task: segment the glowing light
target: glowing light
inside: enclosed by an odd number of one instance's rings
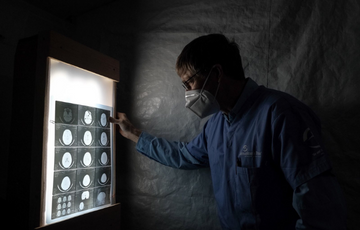
[[[60,221],[102,208],[112,203],[113,193],[113,181],[107,183],[114,178],[112,168],[112,128],[107,121],[109,115],[113,115],[114,91],[114,81],[110,79],[51,58],[49,58],[49,80],[47,114],[45,122],[47,129],[47,134],[44,148],[46,153],[45,192],[44,208],[43,212],[44,218],[44,225]],[[99,191],[95,187],[95,168],[100,165],[111,168],[108,175],[98,175],[104,183]],[[61,110],[61,121],[56,121],[56,106],[59,102],[68,105]],[[81,147],[79,143],[83,143],[83,147],[89,148],[82,157],[73,153],[74,149]],[[108,154],[94,154],[100,146],[108,149]],[[90,107],[81,114],[75,106]],[[60,155],[56,155],[55,147],[65,150],[61,152],[57,150]],[[78,172],[86,168],[87,172],[84,176]],[[103,207],[90,206],[96,201]],[[94,130],[100,129],[108,132],[99,132],[100,136]],[[88,190],[80,193],[79,186]],[[62,129],[56,134],[56,129],[59,125]],[[94,144],[99,138],[100,144]],[[56,143],[61,143],[61,147],[57,147]],[[59,171],[55,171],[55,163],[57,166]],[[84,200],[91,200],[90,204]],[[52,190],[56,188],[56,193]],[[102,162],[97,164],[93,162]],[[106,190],[106,193],[100,191]]]
[[[68,102],[69,101],[76,104],[82,104],[90,106],[95,106],[98,104],[109,106],[112,107],[113,85],[113,81],[98,75],[67,64],[53,59],[50,60],[51,66],[51,89],[50,89],[53,96],[59,100]]]

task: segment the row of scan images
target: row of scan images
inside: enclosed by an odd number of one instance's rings
[[[110,115],[110,111],[102,109],[86,106],[79,105],[75,104],[56,101],[55,119],[55,123],[60,124],[58,123],[73,125],[93,126],[97,127],[110,128],[110,125],[108,120]]]
[[[94,167],[111,166],[111,159],[110,148],[55,148],[55,156],[54,169],[55,171],[62,170],[67,170],[79,168],[87,168]]]
[[[54,172],[53,195],[66,193],[73,192],[80,190],[93,188],[101,186],[107,186],[111,184],[111,167],[98,167],[100,168],[80,169],[76,170],[58,171]]]
[[[101,187],[93,189],[89,189],[65,194],[57,195],[53,196],[52,207],[52,219],[54,219],[75,213],[83,211],[97,207],[105,205],[110,204],[110,186],[105,187]]]
[[[96,128],[92,127],[78,126],[65,125],[55,124],[55,146],[110,146],[110,129],[106,128]]]

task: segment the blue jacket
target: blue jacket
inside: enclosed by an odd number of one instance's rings
[[[330,172],[331,166],[322,144],[320,123],[316,115],[305,105],[288,94],[258,86],[253,80],[248,79],[241,96],[228,116],[219,112],[210,118],[199,135],[189,143],[177,142],[171,142],[164,139],[154,137],[144,132],[141,135],[136,147],[138,151],[155,160],[165,165],[178,168],[189,169],[210,166],[214,193],[216,199],[220,221],[223,229],[302,229],[345,229],[345,210],[339,186]]]

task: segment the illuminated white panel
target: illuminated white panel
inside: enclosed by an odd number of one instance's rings
[[[44,147],[46,163],[44,177],[45,184],[43,198],[43,225],[65,220],[79,215],[110,206],[115,201],[114,196],[113,131],[108,121],[108,116],[113,116],[114,96],[114,81],[110,79],[51,58],[49,58],[49,68],[47,104],[45,114],[45,127],[47,135],[44,140]]]

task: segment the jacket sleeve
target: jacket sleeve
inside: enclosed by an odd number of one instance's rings
[[[300,107],[288,106],[285,101],[280,110],[276,111],[276,118],[273,123],[274,137],[273,151],[275,159],[278,163],[286,179],[293,190],[293,206],[300,218],[296,223],[296,230],[325,230],[346,229],[346,222],[345,204],[340,187],[335,177],[331,172],[332,167],[327,154],[324,149],[321,136],[321,128],[317,116],[304,107]]]
[[[340,186],[331,171],[327,171],[311,179],[305,183],[299,186],[294,190],[293,197],[293,206],[301,218],[296,222],[296,229],[299,230],[340,230],[346,229],[346,210],[344,198]]]
[[[332,168],[329,158],[323,146],[321,135],[321,129],[320,124],[316,116],[312,114],[308,108],[292,106],[285,101],[280,101],[278,104],[279,109],[274,109],[274,116],[275,118],[272,123],[273,127],[273,157],[275,164],[279,165],[286,179],[294,191],[299,185],[301,185],[324,172],[326,172]]]
[[[155,137],[143,131],[140,136],[139,140],[136,146],[137,151],[150,158],[164,165],[171,167],[183,169],[196,169],[198,168],[207,167],[207,165],[201,162],[191,155],[189,151],[187,150],[185,142],[181,142],[169,141],[165,139]]]

